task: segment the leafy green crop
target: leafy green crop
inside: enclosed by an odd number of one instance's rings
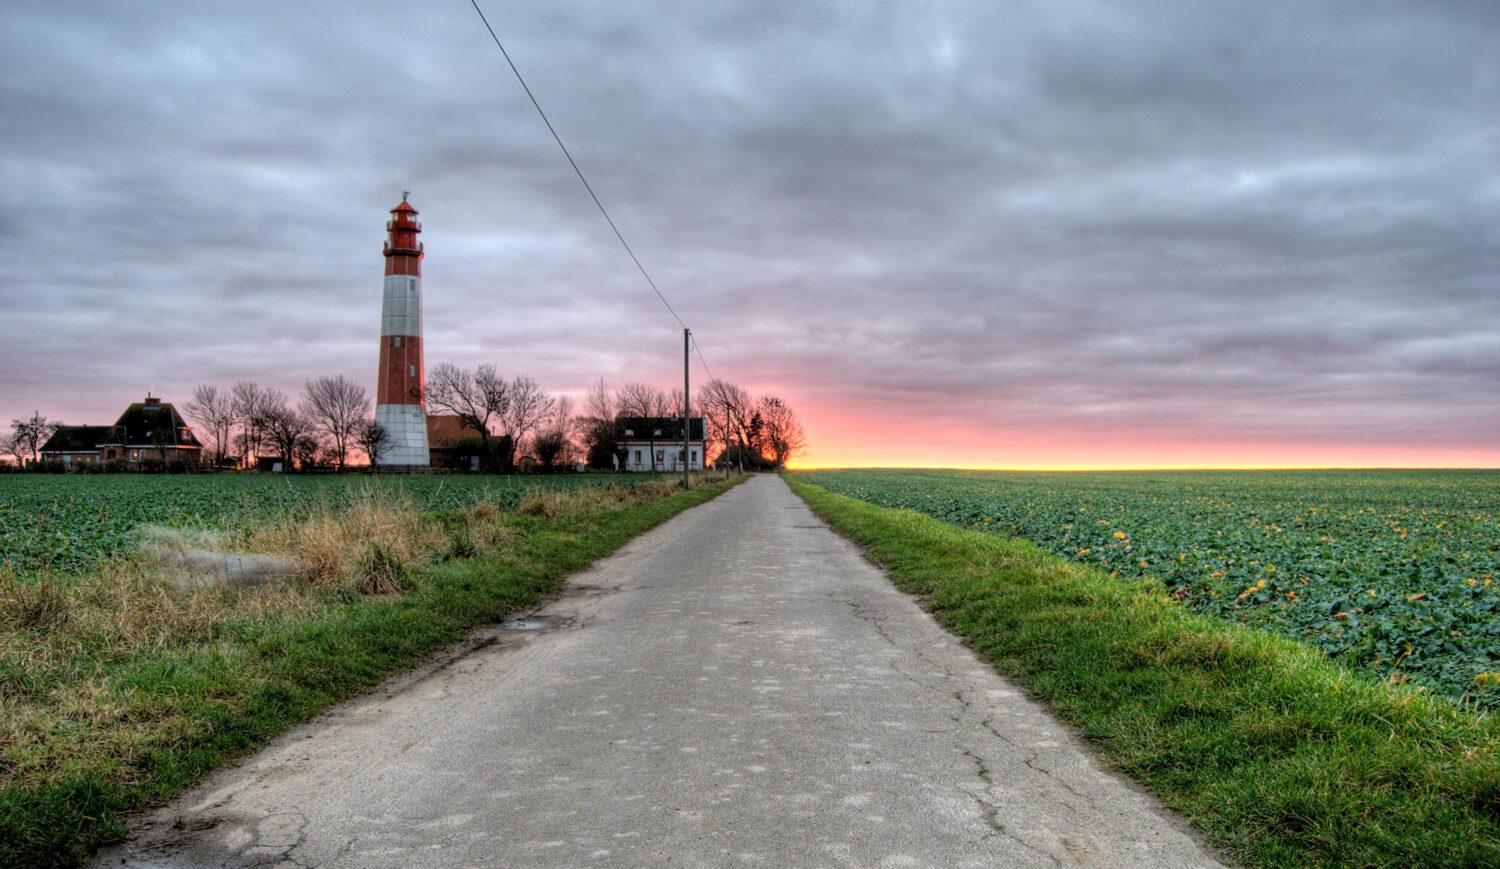
[[[1262,627],[1315,645],[1349,666],[1382,680],[1407,681],[1485,709],[1500,709],[1500,471],[1345,471],[1058,473],[919,471],[839,471],[801,473],[797,477],[834,492],[886,506],[914,509],[959,526],[1026,538],[1070,559],[1098,566],[1123,579],[1159,581],[1174,598],[1195,610]]]
[[[604,475],[563,475],[543,477],[415,476],[364,477],[239,475],[13,475],[0,475],[0,566],[23,575],[44,568],[63,573],[76,573],[134,548],[134,532],[143,524],[241,533],[256,525],[297,521],[319,505],[339,506],[367,492],[386,493],[408,499],[424,510],[452,509],[486,501],[509,507],[537,488],[567,488],[609,482],[632,482],[644,477]]]

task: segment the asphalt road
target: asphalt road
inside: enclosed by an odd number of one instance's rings
[[[759,477],[649,533],[572,582],[568,593],[520,623],[487,632],[444,660],[306,724],[142,823],[133,842],[100,855],[100,866],[668,866],[1218,866],[1178,819],[1096,763],[1062,726],[974,657],[822,523],[776,477]]]

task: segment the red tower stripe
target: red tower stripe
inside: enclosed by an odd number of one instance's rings
[[[421,336],[383,336],[381,340],[378,385],[376,404],[422,404],[424,399],[423,388],[425,375],[422,359]]]

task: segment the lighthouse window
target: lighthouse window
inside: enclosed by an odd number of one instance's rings
[[[416,368],[414,364],[409,366],[409,377],[415,377],[417,372],[416,373]]]
[[[402,347],[402,336],[395,336],[393,342],[393,346],[397,348]]]

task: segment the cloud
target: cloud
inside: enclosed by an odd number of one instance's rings
[[[1490,3],[1237,6],[1183,2],[1111,5],[1081,2],[922,5],[783,2],[730,10],[691,4],[620,7],[563,3],[486,11],[606,206],[699,339],[716,375],[869,420],[925,416],[976,432],[1149,432],[1190,441],[1469,445],[1492,450],[1500,421],[1499,170],[1500,16]],[[86,7],[34,2],[8,9],[0,74],[0,254],[9,265],[0,286],[0,417],[37,409],[73,421],[103,421],[146,387],[184,396],[194,383],[254,379],[294,392],[309,377],[340,372],[372,381],[384,213],[408,187],[425,220],[427,362],[494,363],[567,391],[598,378],[676,383],[680,332],[619,248],[472,13],[383,2],[347,9],[273,3],[215,9]]]

